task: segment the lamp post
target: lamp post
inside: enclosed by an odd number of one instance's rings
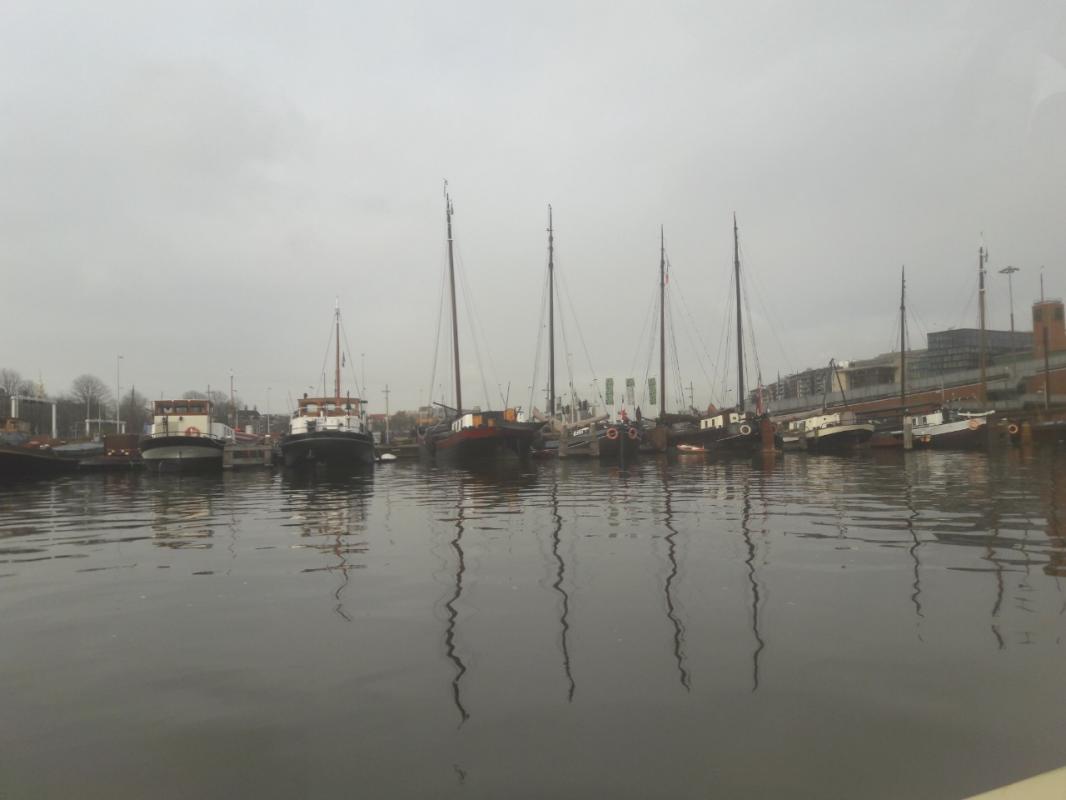
[[[1012,283],[1012,275],[1021,269],[1013,266],[1008,266],[999,270],[1000,274],[1006,274],[1008,278],[1008,284],[1010,300],[1010,330],[1013,335],[1015,328],[1013,300]]]
[[[123,356],[119,353],[116,360],[116,393],[115,397],[116,411],[115,415],[116,429],[116,433],[119,433],[120,421],[120,366]]]
[[[270,399],[271,387],[267,387],[266,392],[266,420],[265,435],[269,438],[271,434],[270,403]]]

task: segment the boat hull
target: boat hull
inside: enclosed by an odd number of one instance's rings
[[[640,429],[632,425],[621,424],[612,426],[598,433],[598,455],[601,460],[609,462],[622,460],[627,461],[634,459],[638,456],[641,440]],[[609,434],[612,430],[617,433],[613,436]]]
[[[912,431],[912,443],[914,448],[951,449],[980,449],[987,446],[988,432],[984,420],[959,420],[932,426],[916,428]],[[970,424],[977,421],[976,425]]]
[[[15,480],[48,476],[70,472],[77,469],[78,463],[76,459],[61,457],[49,451],[23,447],[0,446],[0,480]]]
[[[515,461],[529,456],[536,430],[534,426],[509,426],[496,425],[473,428],[466,428],[441,434],[428,432],[419,439],[422,455],[443,464],[457,465],[490,463],[494,461]]]
[[[327,431],[318,431],[306,433],[291,434],[283,439],[280,446],[284,465],[291,468],[305,466],[344,467],[372,465],[376,459],[375,447],[372,436],[368,433]]]
[[[213,471],[222,469],[223,452],[225,444],[224,440],[205,436],[166,435],[146,437],[140,443],[141,459],[146,469],[158,472],[180,472]]]
[[[843,452],[853,450],[867,444],[873,436],[874,428],[873,424],[852,424],[850,425],[835,425],[808,431],[805,442],[808,452]]]

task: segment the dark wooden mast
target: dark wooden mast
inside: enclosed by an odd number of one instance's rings
[[[555,368],[554,319],[554,277],[552,208],[550,203],[548,207],[549,215],[548,240],[548,272],[549,284],[548,288],[549,300],[549,415],[554,421],[556,406]]]
[[[740,272],[738,229],[736,215],[734,212],[734,258],[736,293],[737,343],[738,353],[738,387],[737,410],[744,413],[745,401],[744,360],[742,316]]]
[[[901,269],[901,294],[900,317],[900,401],[901,414],[905,409],[906,385],[906,325],[905,302],[905,265]]]
[[[454,364],[455,380],[455,394],[456,410],[460,416],[463,412],[461,393],[460,360],[455,279],[452,226],[453,206],[449,195],[445,189],[447,230],[448,261],[451,307]]]
[[[662,224],[660,230],[661,247],[660,252],[660,418],[667,413],[665,387],[665,373],[666,369],[665,350],[665,257],[664,230]]]

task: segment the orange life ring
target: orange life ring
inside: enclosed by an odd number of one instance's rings
[[[1007,430],[1010,435],[1017,435],[1020,430],[1019,426],[1015,423],[1011,423],[1007,426]]]
[[[628,434],[629,439],[634,440],[638,439],[638,430],[634,427],[628,427]]]
[[[970,419],[968,423],[968,427],[972,430],[976,430],[979,428],[980,424],[977,419]]]
[[[606,437],[609,439],[614,440],[619,437],[619,433],[617,428],[613,427],[609,427],[606,432]]]
[[[190,426],[186,428],[185,433],[186,436],[199,436],[201,432],[199,429],[194,426]]]

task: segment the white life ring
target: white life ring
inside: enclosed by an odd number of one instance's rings
[[[749,424],[745,423],[741,424],[739,430],[741,435],[747,436],[751,434],[753,429]]]

